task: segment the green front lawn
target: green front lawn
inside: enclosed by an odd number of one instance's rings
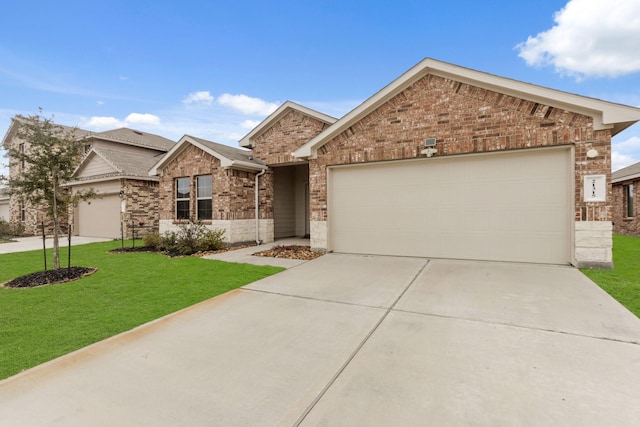
[[[21,371],[168,314],[283,270],[282,268],[227,263],[193,257],[169,258],[153,253],[106,253],[111,249],[119,247],[120,241],[73,246],[72,265],[98,268],[97,272],[78,281],[29,289],[14,289],[0,288],[0,380]],[[0,255],[0,283],[42,269],[42,251]],[[61,250],[61,259],[66,263],[66,248]],[[51,266],[51,250],[47,264]]]
[[[587,276],[637,316],[640,317],[640,237],[635,237],[620,235],[613,235],[613,256],[614,270],[580,270]]]

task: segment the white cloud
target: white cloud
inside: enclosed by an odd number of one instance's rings
[[[640,71],[640,0],[617,0],[613,1],[591,0],[570,0],[564,8],[554,14],[555,25],[550,29],[531,37],[516,46],[519,51],[519,55],[530,66],[541,66],[552,65],[559,73],[579,78],[588,77],[615,77]]]
[[[160,125],[160,118],[152,114],[144,113],[146,114],[136,113],[130,113],[125,119],[126,123],[134,124],[153,125]]]
[[[181,101],[185,104],[194,104],[211,105],[214,100],[214,98],[209,91],[200,91],[196,92],[189,93],[187,97]]]
[[[98,105],[103,105],[105,104],[104,101],[99,100],[95,103]]]
[[[151,127],[151,128],[160,126],[161,122],[160,118],[152,114],[130,113],[123,121],[114,117],[102,116],[95,116],[88,119],[81,119],[78,127],[98,131],[117,129],[117,128],[135,126]]]
[[[638,162],[640,159],[640,136],[633,136],[628,139],[620,142],[612,141],[612,152],[611,156],[612,164],[612,172]]]
[[[235,95],[225,93],[218,98],[218,103],[222,105],[236,110],[248,115],[258,115],[265,116],[270,114],[278,108],[277,104],[268,102],[258,98],[253,98],[243,94]]]
[[[245,120],[241,123],[241,127],[245,129],[252,129],[256,127],[257,125],[261,123],[261,121],[257,120]]]
[[[85,128],[92,130],[103,130],[119,128],[124,126],[124,123],[114,117],[94,116],[87,120],[83,121],[80,125],[80,127]]]

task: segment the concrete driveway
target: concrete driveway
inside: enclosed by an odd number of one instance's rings
[[[131,426],[147,425],[162,426],[320,426],[551,426],[637,426],[640,413],[640,321],[572,267],[329,254],[25,372],[0,383],[0,425]]]
[[[15,241],[0,244],[0,254],[22,252],[36,250],[41,250],[43,247],[42,237],[23,237],[12,239]],[[72,236],[71,246],[114,240],[109,238],[90,237],[78,236]],[[67,236],[62,235],[59,240],[59,246],[64,247],[68,246],[68,241]],[[53,248],[53,238],[48,236],[45,240],[46,248]]]

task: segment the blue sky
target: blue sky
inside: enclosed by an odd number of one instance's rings
[[[176,140],[188,134],[232,145],[285,100],[292,100],[339,118],[426,57],[564,91],[640,107],[640,2],[636,0],[546,0],[535,2],[501,1],[486,2],[468,1],[430,2],[420,1],[288,1],[130,1],[52,1],[7,2],[0,15],[0,135],[5,133],[14,114],[33,115],[40,107],[58,123],[99,131],[124,126],[158,134]],[[640,161],[640,123],[613,138],[613,170]]]

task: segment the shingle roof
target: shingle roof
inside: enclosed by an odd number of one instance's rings
[[[104,148],[93,148],[85,158],[83,164],[89,161],[92,152],[99,156],[110,164],[117,172],[98,177],[94,176],[89,177],[75,178],[78,181],[94,180],[98,178],[103,178],[119,176],[137,177],[149,179],[148,172],[153,166],[162,156],[162,154],[156,154],[150,151],[146,152],[128,152]]]
[[[160,151],[169,151],[175,144],[175,142],[161,136],[127,128],[121,128],[92,134],[86,136],[87,139],[91,138],[95,138],[143,147],[150,148]]]
[[[616,171],[612,173],[612,182],[619,182],[630,179],[636,178],[640,178],[640,162],[634,164]]]
[[[189,135],[184,135],[206,146],[212,150],[217,152],[227,158],[231,160],[237,160],[256,163],[261,164],[265,164],[259,161],[258,161],[252,157],[251,151],[237,148],[210,141],[200,138]]]
[[[212,156],[220,160],[221,167],[226,168],[256,172],[266,169],[266,165],[262,162],[252,157],[251,151],[232,147],[188,135],[184,135],[173,148],[166,153],[149,171],[149,175],[156,175],[161,172],[162,168],[183,151],[188,144],[196,146],[203,150]]]
[[[8,130],[3,139],[1,145],[5,147],[8,142],[14,137],[18,130],[19,126],[16,125],[16,122],[20,122],[22,121],[21,117],[14,117],[12,120]],[[53,123],[57,127],[61,128],[65,132],[69,132],[74,131],[75,137],[82,138],[92,133],[87,130]]]

